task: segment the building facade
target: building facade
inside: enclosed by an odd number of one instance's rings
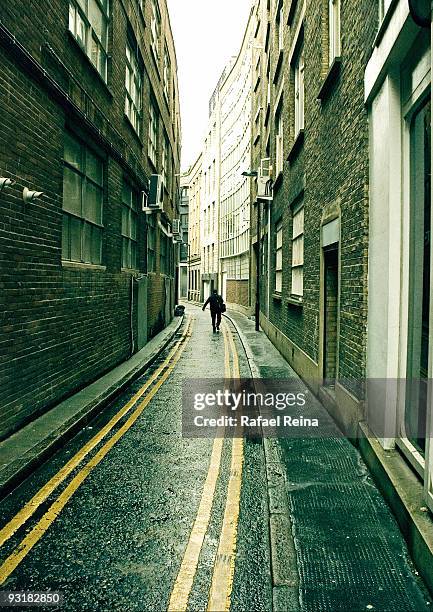
[[[365,68],[365,102],[369,113],[370,177],[367,375],[369,379],[386,379],[390,381],[382,394],[372,393],[368,403],[369,425],[385,449],[397,449],[414,469],[423,483],[425,503],[433,510],[433,447],[432,443],[433,413],[429,381],[432,377],[433,359],[432,341],[433,307],[431,296],[432,261],[431,216],[431,28],[417,26],[406,2],[381,2],[379,24],[374,49]]]
[[[165,0],[142,3],[135,0],[82,2],[54,0],[49,7],[21,1],[3,5],[0,27],[0,52],[5,78],[0,81],[0,174],[4,179],[0,195],[1,222],[0,271],[3,301],[1,331],[1,437],[6,436],[43,411],[128,358],[171,319],[174,300],[174,252],[169,225],[177,212],[180,132],[176,57]],[[164,176],[164,204],[158,211],[146,216],[142,211],[152,173]]]
[[[189,216],[188,221],[189,232],[188,233],[188,300],[199,302],[202,300],[202,288],[201,273],[202,269],[201,256],[202,251],[201,242],[201,222],[202,172],[202,158],[201,153],[195,162],[181,178],[181,187],[187,191]]]
[[[253,35],[254,17],[251,11],[239,54],[234,60],[221,85],[219,93],[220,103],[220,200],[219,204],[220,214],[219,226],[220,242],[220,291],[225,301],[230,305],[247,313],[250,309],[250,292],[249,288],[250,268],[250,179],[242,174],[250,169],[251,151],[252,78],[253,44]]]

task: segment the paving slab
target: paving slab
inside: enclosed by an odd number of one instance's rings
[[[319,401],[313,400],[310,407],[305,407],[304,416],[309,417],[308,409],[326,423],[326,437],[301,439],[288,437],[264,442],[268,478],[270,523],[273,572],[273,595],[275,610],[297,610],[308,612],[344,612],[370,610],[389,612],[419,612],[433,609],[432,600],[413,565],[403,536],[392,513],[372,479],[360,453],[341,433]],[[228,315],[236,327],[246,351],[253,378],[300,379],[262,330],[256,332],[254,321],[239,313],[230,311]],[[286,519],[281,513],[286,493],[289,515]],[[296,584],[297,597],[295,603],[293,588]],[[275,442],[279,443],[279,453],[275,453]]]

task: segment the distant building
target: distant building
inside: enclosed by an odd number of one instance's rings
[[[194,301],[202,301],[201,280],[201,205],[202,183],[202,160],[201,153],[195,162],[187,172],[182,175],[181,181],[182,189],[187,189],[188,197],[188,270],[188,299]]]
[[[0,439],[71,393],[91,382],[133,354],[170,321],[173,315],[175,260],[170,221],[178,215],[180,128],[176,57],[165,0],[147,2],[96,0],[92,3],[75,0],[52,0],[49,5],[18,0],[2,5],[0,28],[0,57],[4,72],[0,84],[0,176],[16,182],[0,191],[0,211],[2,239],[0,243],[0,280],[3,298],[0,333],[1,380],[0,395],[1,412]],[[159,211],[146,215],[142,212],[152,173],[163,176],[163,200]],[[44,193],[34,201],[23,198],[23,188]]]
[[[179,260],[178,283],[178,301],[181,299],[188,299],[188,276],[189,254],[189,193],[188,185],[184,184],[183,176],[181,178],[181,187],[179,211],[180,240],[179,245]]]

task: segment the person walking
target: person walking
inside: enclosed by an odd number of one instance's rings
[[[204,311],[209,303],[210,307],[211,317],[212,322],[213,332],[219,332],[219,328],[221,323],[221,315],[225,310],[225,305],[222,296],[218,294],[217,290],[215,288],[211,294],[208,298],[203,306],[202,310]]]

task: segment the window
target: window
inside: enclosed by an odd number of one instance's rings
[[[63,204],[62,260],[81,262],[91,264],[101,264],[102,238],[103,188],[103,161],[90,150],[69,134],[65,134],[64,155]]]
[[[138,206],[138,194],[124,181],[122,193],[122,227],[121,231],[122,235],[122,268],[135,269],[138,267],[137,262],[137,244]]]
[[[282,222],[280,221],[276,227],[276,241],[275,248],[276,246],[275,257],[275,291],[281,293],[282,289]]]
[[[155,58],[158,62],[159,56],[159,48],[161,33],[161,17],[158,5],[157,0],[152,0],[152,8],[151,31],[151,48],[153,52]]]
[[[292,282],[291,293],[296,296],[303,296],[303,275],[304,253],[304,207],[300,205],[293,213],[292,255]]]
[[[142,71],[136,54],[129,43],[127,43],[126,50],[126,73],[125,86],[126,90],[125,105],[125,113],[138,135],[141,134],[142,108]]]
[[[303,44],[294,63],[294,89],[295,97],[294,128],[295,139],[304,126],[304,61]]]
[[[162,232],[160,234],[160,274],[168,274],[168,243],[167,245],[168,240],[167,236]]]
[[[152,214],[147,216],[147,272],[155,272],[156,268],[156,259],[155,255],[156,251],[156,239],[155,216]]]
[[[157,152],[158,130],[158,115],[157,111],[153,102],[151,102],[150,107],[149,135],[148,151],[148,155],[154,166],[156,166],[157,160]]]
[[[169,53],[167,48],[165,45],[164,50],[164,63],[163,76],[164,90],[164,94],[168,104],[169,98],[170,85],[171,77],[171,65]]]
[[[329,9],[329,58],[328,65],[331,66],[337,56],[338,58],[341,52],[340,45],[340,0],[330,0],[328,5]]]
[[[168,192],[170,192],[171,186],[171,176],[172,172],[171,168],[170,143],[168,137],[166,133],[164,133],[163,143],[162,160],[162,168],[161,172],[163,180],[163,183],[166,188]]]
[[[109,7],[109,0],[69,0],[69,29],[84,51],[105,81],[107,80],[107,57],[108,35]]]
[[[283,155],[283,126],[282,109],[281,104],[276,114],[275,125],[275,134],[276,132],[275,141],[275,145],[276,173],[277,177],[283,170],[283,162],[284,164]]]

